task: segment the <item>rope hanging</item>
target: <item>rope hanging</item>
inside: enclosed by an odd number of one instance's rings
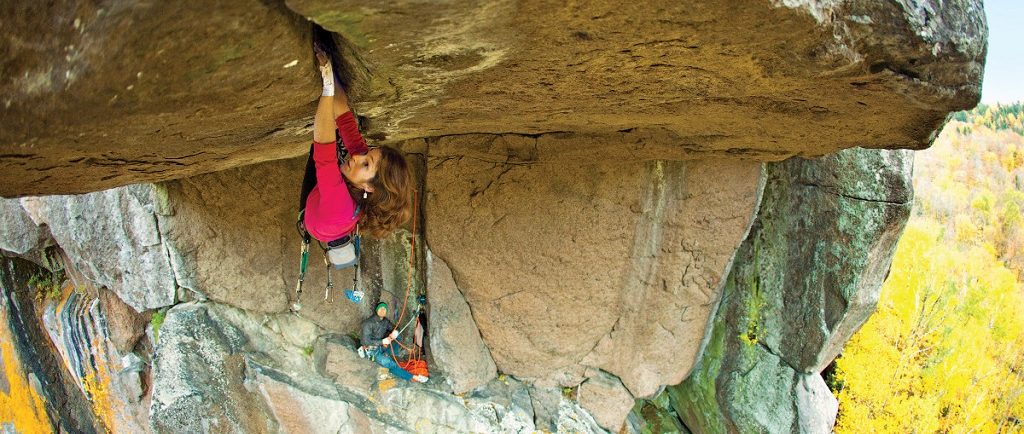
[[[401,324],[407,309],[408,299],[413,285],[413,273],[415,268],[414,264],[416,256],[416,240],[418,217],[417,219],[418,205],[418,194],[414,190],[413,195],[412,236],[410,242],[410,251],[406,290],[401,311],[395,324]],[[393,360],[404,369],[415,375],[419,375],[430,376],[425,361],[420,359],[419,355],[421,348],[410,348],[397,340],[393,341],[406,350],[408,354],[406,361],[402,362],[397,359],[393,348],[389,353]],[[413,323],[412,319],[408,324],[399,331],[399,337],[407,327]],[[414,321],[419,325],[419,314]]]

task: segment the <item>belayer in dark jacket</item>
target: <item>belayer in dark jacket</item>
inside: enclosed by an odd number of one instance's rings
[[[376,315],[370,317],[362,323],[361,344],[361,350],[370,358],[380,365],[386,368],[395,376],[407,381],[424,382],[428,381],[428,377],[420,375],[414,375],[399,366],[394,359],[391,344],[398,338],[398,331],[387,317],[388,304],[380,301],[376,307]],[[394,354],[399,353],[396,347]]]

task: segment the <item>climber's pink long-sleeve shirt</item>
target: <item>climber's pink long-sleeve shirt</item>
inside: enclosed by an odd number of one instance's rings
[[[336,147],[336,143],[318,143],[313,141],[313,158],[316,172],[317,184],[310,193],[307,199],[304,217],[304,223],[307,230],[313,237],[324,242],[333,241],[353,231],[358,221],[360,214],[340,170]],[[342,141],[350,155],[367,153],[369,149],[360,133],[353,113],[349,111],[338,117],[336,123]]]

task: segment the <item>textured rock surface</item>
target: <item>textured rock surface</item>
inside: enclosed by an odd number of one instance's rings
[[[491,432],[534,433],[532,402],[527,385],[511,378],[496,380],[462,397],[453,394],[438,383],[420,384],[397,381],[382,369],[374,366],[365,374],[366,362],[356,359],[347,338],[339,337],[317,340],[315,331],[308,337],[316,348],[311,356],[297,341],[266,325],[289,315],[296,321],[307,321],[289,313],[261,317],[229,306],[206,302],[181,304],[169,310],[157,345],[153,372],[154,394],[151,408],[153,432],[209,431],[296,430],[303,433],[309,427],[344,432]],[[578,405],[564,399],[556,399],[553,403],[558,409],[556,423],[572,432],[593,433],[601,431]],[[355,372],[359,381],[342,378]]]
[[[390,140],[476,133],[578,133],[592,143],[654,142],[683,154],[739,155],[778,160],[789,155],[818,155],[853,146],[922,148],[948,111],[971,107],[979,98],[986,33],[981,0],[782,2],[771,0],[715,1],[687,4],[663,0],[628,6],[600,0],[562,5],[531,0],[499,2],[397,3],[384,8],[377,2],[353,0],[291,0],[281,3],[233,0],[196,11],[177,4],[138,4],[101,7],[84,1],[61,4],[12,3],[3,7],[3,126],[0,130],[0,196],[91,191],[136,182],[174,179],[304,153],[316,87],[308,45],[308,18],[349,39],[360,76],[357,109],[368,116],[370,136]]]
[[[144,432],[149,424],[149,396],[144,389],[141,378],[146,368],[145,363],[129,350],[121,351],[114,340],[115,332],[110,326],[111,322],[110,313],[94,290],[72,290],[73,285],[69,285],[64,290],[65,296],[47,300],[43,308],[42,321],[52,343],[61,357],[65,369],[69,372],[80,391],[89,398],[91,408],[97,419],[110,432]]]
[[[332,378],[339,384],[353,391],[361,396],[366,396],[370,395],[370,389],[376,380],[377,368],[376,364],[366,359],[361,359],[355,351],[359,344],[352,339],[344,336],[330,336],[325,338],[323,344],[319,346],[321,354],[317,355],[319,370],[325,377]]]
[[[33,222],[21,205],[20,201],[16,199],[0,199],[0,249],[15,254],[24,255],[39,247],[43,242],[48,234]]]
[[[0,346],[14,350],[0,358],[0,366],[9,358],[18,361],[22,366],[5,366],[0,383],[0,392],[9,394],[10,380],[7,376],[21,372],[28,377],[27,381],[44,400],[45,410],[54,431],[90,433],[103,432],[103,425],[91,411],[88,399],[81,390],[74,374],[66,368],[65,359],[51,341],[45,328],[37,316],[34,305],[35,295],[27,284],[32,276],[45,271],[36,265],[20,259],[0,258],[0,341]],[[3,421],[15,425],[14,429],[27,431],[38,427],[17,426],[17,421]]]
[[[840,344],[862,325],[874,308],[882,280],[887,273],[896,242],[910,213],[912,156],[906,151],[849,150],[817,160],[795,159],[771,165],[760,212],[750,234],[739,249],[712,327],[711,335],[700,362],[686,382],[669,388],[676,410],[688,427],[700,432],[820,432],[830,430],[837,406],[819,373],[837,354]]]
[[[297,279],[300,240],[295,227],[300,180],[295,174],[301,174],[304,160],[295,159],[224,171],[162,184],[168,198],[170,216],[162,220],[161,225],[181,262],[177,264],[180,284],[213,300],[260,312],[280,312],[288,309],[290,292],[296,280],[286,279],[287,274]],[[311,251],[310,270],[323,274],[319,254],[315,247]],[[322,298],[323,276],[307,279],[308,289],[317,288]],[[339,318],[350,316],[355,312],[332,312]]]
[[[608,163],[580,166],[567,159],[561,166],[535,165],[521,152],[546,153],[550,148],[544,139],[520,138],[521,142],[495,141],[492,152],[508,154],[497,162],[480,157],[432,156],[428,171],[427,238],[433,253],[449,265],[457,285],[470,305],[481,334],[501,372],[568,386],[579,384],[588,365],[617,375],[636,397],[654,394],[660,385],[679,383],[690,370],[704,336],[708,317],[733,253],[749,227],[760,192],[760,165],[754,162],[718,160],[688,162]]]
[[[893,252],[909,213],[913,197],[911,180],[913,157],[908,151],[873,151],[847,150],[812,162],[789,162],[788,174],[762,200],[774,205],[762,213],[762,220],[777,222],[761,230],[761,250],[758,254],[758,287],[774,292],[781,289],[781,297],[764,296],[760,310],[761,332],[757,338],[790,365],[803,372],[819,372],[837,356],[843,345],[874,311],[883,280],[887,276]],[[782,188],[784,182],[791,186],[789,190]],[[796,264],[814,264],[810,268]]]
[[[150,412],[153,432],[259,432],[275,430],[276,424],[264,402],[248,398],[251,393],[244,384],[244,360],[239,353],[245,343],[245,336],[231,325],[211,319],[205,307],[198,305],[182,305],[170,309],[160,330],[153,367],[154,390]]]
[[[10,3],[3,4],[2,82],[3,110],[0,140],[3,166],[2,196],[33,193],[81,193],[137,182],[169,179],[296,155],[301,152],[295,131],[304,131],[313,110],[307,105],[317,95],[308,47],[307,24],[283,7],[254,0],[238,0],[198,9],[182,4],[99,4],[75,0],[58,4]],[[301,63],[298,67],[284,68],[295,59]],[[43,36],[37,29],[49,29]]]
[[[104,316],[104,320],[108,333],[108,337],[111,343],[121,355],[132,352],[136,344],[143,335],[147,324],[146,318],[138,313],[109,290],[100,290],[98,294]]]
[[[372,422],[362,411],[345,401],[317,396],[301,390],[288,383],[280,381],[271,376],[260,373],[255,378],[256,386],[272,411],[274,418],[278,421],[280,432],[322,434],[358,434],[384,431],[382,424]]]
[[[429,258],[428,263],[428,284],[427,291],[430,308],[429,326],[430,348],[434,360],[445,374],[445,378],[456,394],[464,393],[493,379],[497,373],[495,364],[488,349],[482,340],[468,305],[455,283],[450,270],[444,262],[437,258]]]
[[[171,215],[161,218],[161,227],[173,253],[179,284],[213,300],[249,310],[269,313],[286,311],[295,299],[294,291],[299,269],[300,238],[295,227],[302,169],[305,162],[303,158],[259,164],[161,184],[166,190]],[[368,301],[356,305],[343,297],[342,291],[352,287],[354,269],[333,271],[334,290],[325,302],[326,274],[322,253],[315,243],[311,245],[309,266],[300,300],[300,315],[331,331],[343,333],[355,332],[362,320],[371,314],[371,303],[387,291],[386,300],[395,305],[406,286],[409,259],[408,232],[400,231],[390,237],[379,241],[364,237],[363,265],[359,283]],[[416,279],[416,285],[422,285],[422,279]]]
[[[592,414],[600,426],[609,431],[615,433],[619,432],[622,427],[627,415],[634,405],[634,398],[616,377],[602,373],[598,373],[591,376],[579,386],[578,397],[581,406]]]
[[[168,247],[164,241],[158,220],[161,215],[166,213],[161,188],[141,184],[82,195],[52,196],[39,198],[36,223],[47,225],[51,234],[70,260],[70,265],[96,285],[111,289],[125,302],[139,312],[171,305],[175,302],[177,284]]]

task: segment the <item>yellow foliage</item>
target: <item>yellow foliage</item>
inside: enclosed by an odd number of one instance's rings
[[[1021,397],[1024,392],[1024,294],[1015,273],[1008,269],[987,248],[950,246],[943,237],[942,224],[922,216],[912,220],[898,246],[891,274],[884,286],[877,312],[851,340],[837,364],[837,372],[834,382],[839,387],[840,415],[836,429],[838,433],[885,432],[1013,432],[1022,428],[1019,424],[1024,418]]]
[[[47,416],[43,400],[30,385],[19,368],[18,362],[14,356],[14,349],[6,333],[6,327],[0,326],[0,358],[5,376],[7,386],[7,390],[0,389],[0,422],[11,422],[18,433],[25,434],[48,433],[53,432]]]

